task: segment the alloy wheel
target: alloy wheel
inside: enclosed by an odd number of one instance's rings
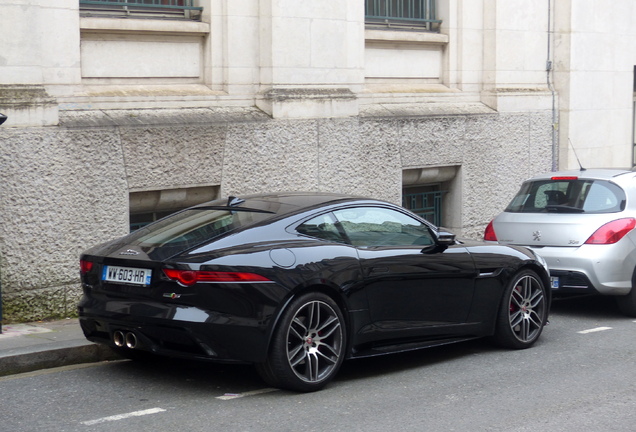
[[[321,300],[312,300],[299,308],[290,323],[287,334],[287,357],[289,365],[297,377],[306,382],[318,382],[330,376],[334,370],[340,364],[339,360],[343,352],[343,344],[342,325],[339,316],[331,306]]]
[[[529,274],[525,274],[517,280],[511,292],[509,306],[509,322],[513,335],[520,341],[525,343],[530,342],[537,338],[541,332],[544,325],[546,303],[543,286],[539,280],[533,275]]]

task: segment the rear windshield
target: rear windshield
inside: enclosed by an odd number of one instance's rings
[[[131,234],[129,238],[129,244],[141,246],[152,259],[161,260],[170,257],[211,240],[229,231],[259,222],[272,216],[271,212],[201,208],[194,208],[177,213],[147,226]]]
[[[620,187],[608,181],[600,180],[585,180],[581,179],[567,180],[548,180],[526,181],[505,211],[510,212],[535,213],[550,212],[573,213],[610,213],[622,211],[625,207],[625,193]]]

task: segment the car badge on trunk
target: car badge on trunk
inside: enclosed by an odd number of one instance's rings
[[[128,250],[119,253],[119,255],[138,255],[139,253],[138,251],[130,249],[126,249]]]
[[[539,231],[534,231],[533,233],[533,237],[534,241],[540,241],[541,239],[541,232]]]

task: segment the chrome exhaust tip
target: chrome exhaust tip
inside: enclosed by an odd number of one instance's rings
[[[137,338],[135,334],[131,332],[127,332],[125,336],[125,343],[126,347],[132,349],[136,348],[137,344]]]
[[[118,330],[113,333],[113,340],[114,344],[118,347],[123,347],[125,344],[125,336],[123,332]]]

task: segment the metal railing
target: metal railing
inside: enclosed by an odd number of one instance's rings
[[[365,0],[365,4],[366,24],[378,26],[416,28],[423,29],[431,31],[439,29],[439,25],[442,21],[437,19],[436,12],[436,0]]]
[[[83,16],[116,16],[158,18],[189,19],[199,19],[203,8],[194,5],[194,0],[79,0],[80,11]]]
[[[402,201],[402,205],[416,214],[437,226],[440,226],[442,221],[442,201],[443,191],[433,191],[435,192],[430,192],[407,194],[403,195]]]

